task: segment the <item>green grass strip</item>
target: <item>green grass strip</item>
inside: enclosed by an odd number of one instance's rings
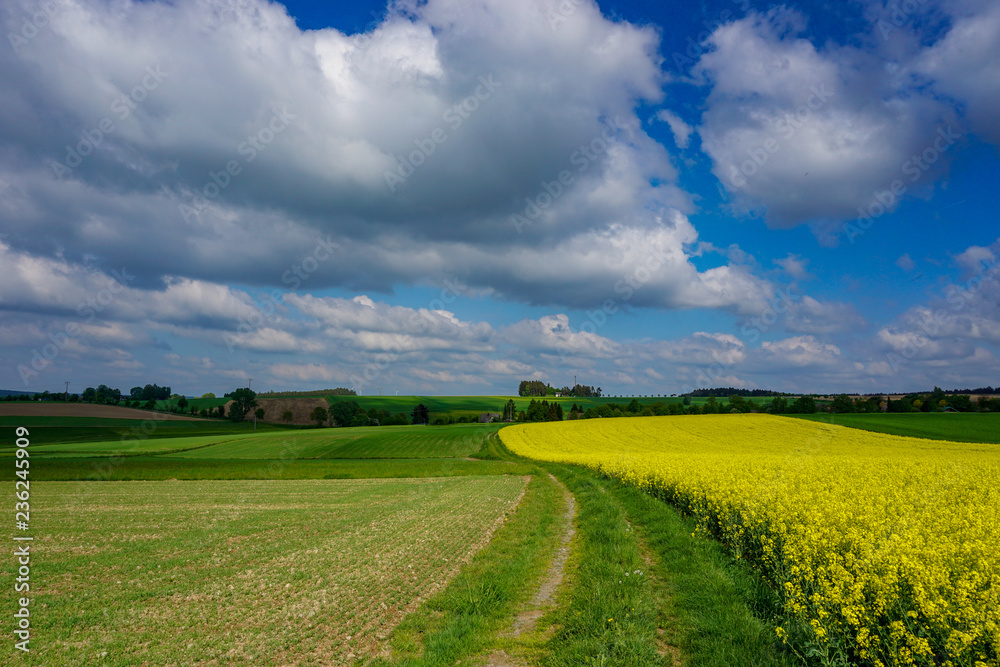
[[[656,562],[654,573],[664,586],[660,596],[660,626],[668,643],[679,646],[686,667],[784,667],[800,664],[796,658],[783,649],[774,632],[780,608],[776,596],[745,563],[734,561],[719,543],[692,535],[695,526],[676,509],[634,488],[625,486],[613,480],[603,484],[624,509],[640,537],[652,549]]]
[[[563,507],[561,489],[536,468],[521,504],[487,546],[469,562],[444,590],[403,620],[393,634],[392,644],[395,655],[390,659],[379,659],[370,664],[380,667],[434,667],[454,664],[489,649],[496,634],[507,626],[518,605],[527,600],[551,559],[561,526],[560,517]]]
[[[247,460],[205,460],[139,456],[135,457],[53,458],[31,458],[31,481],[113,481],[186,479],[190,480],[249,479],[347,479],[425,477],[505,474],[530,474],[535,468],[531,464],[493,461],[474,461],[457,459],[365,460]],[[0,468],[0,481],[14,481],[15,468],[11,465]]]
[[[575,566],[568,579],[570,585],[568,603],[557,611],[552,619],[558,629],[548,646],[549,654],[542,659],[542,665],[554,667],[609,666],[622,667],[652,667],[664,664],[656,649],[657,607],[649,575],[637,539],[627,521],[625,512],[615,496],[608,492],[606,483],[585,470],[548,464],[551,471],[565,483],[577,499],[577,550],[570,562]]]

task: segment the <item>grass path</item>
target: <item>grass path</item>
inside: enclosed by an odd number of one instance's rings
[[[572,493],[549,472],[550,479],[562,490],[565,509],[562,515],[561,532],[558,538],[558,548],[549,567],[526,608],[517,615],[506,636],[515,639],[519,638],[534,631],[540,619],[555,606],[557,593],[562,585],[570,552],[571,543],[575,535],[576,503]],[[525,662],[498,648],[493,651],[486,660],[486,667],[525,667]]]

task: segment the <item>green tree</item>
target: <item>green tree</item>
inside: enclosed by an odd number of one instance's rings
[[[769,406],[769,411],[773,414],[784,414],[789,411],[787,398],[779,396],[772,399],[772,400]]]
[[[852,413],[856,411],[855,405],[852,399],[847,394],[840,394],[833,399],[831,406],[831,411],[835,413]]]
[[[237,388],[230,396],[233,402],[230,411],[230,418],[235,422],[243,421],[247,413],[257,406],[256,397],[256,393],[248,388]]]
[[[339,400],[332,403],[329,408],[330,417],[335,423],[338,426],[344,427],[351,426],[356,416],[364,411],[356,401],[350,400]]]
[[[812,414],[816,412],[816,403],[814,398],[810,396],[801,396],[791,405],[791,413],[802,414]]]
[[[510,398],[507,403],[504,405],[502,413],[502,421],[507,422],[511,422],[515,420],[516,416],[516,407],[515,402]]]
[[[950,397],[949,404],[955,409],[961,412],[969,412],[974,410],[972,402],[968,395],[955,395]]]
[[[177,402],[177,407],[182,411],[187,407],[189,403],[185,396],[181,396]]]
[[[257,420],[263,420],[266,413],[264,408],[257,408],[254,413]]]
[[[310,414],[310,420],[316,421],[318,427],[322,427],[325,422],[329,419],[329,414],[326,408],[317,405]]]
[[[289,423],[293,420],[293,415],[292,411],[284,411],[282,415],[282,420]]]
[[[413,424],[428,424],[430,419],[429,414],[429,409],[421,403],[415,407],[411,415]]]

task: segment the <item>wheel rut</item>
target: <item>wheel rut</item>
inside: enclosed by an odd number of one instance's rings
[[[558,548],[552,561],[534,595],[528,604],[527,608],[516,616],[510,630],[506,633],[506,637],[518,637],[534,630],[539,619],[555,606],[555,596],[564,579],[566,566],[570,552],[570,544],[576,532],[574,521],[576,514],[576,502],[573,495],[562,482],[550,473],[549,478],[562,489],[566,503],[565,511],[563,515]],[[497,650],[490,654],[484,667],[526,667],[525,663],[501,650]]]

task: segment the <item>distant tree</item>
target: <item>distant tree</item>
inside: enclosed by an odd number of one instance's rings
[[[812,414],[816,412],[816,403],[814,398],[810,396],[801,396],[793,402],[790,412],[798,414]]]
[[[210,416],[209,414],[209,410],[207,409],[202,409],[199,411],[199,415],[204,418],[206,418]]]
[[[728,398],[728,402],[729,406],[728,411],[730,412],[747,413],[751,411],[752,406],[748,401],[738,394],[731,394]]]
[[[955,395],[950,397],[948,401],[952,408],[961,412],[966,412],[973,411],[974,408],[970,398],[968,395]]]
[[[177,402],[177,407],[182,411],[187,407],[189,403],[185,396],[181,396]]]
[[[211,399],[215,399],[216,395],[211,392],[209,392],[202,395],[201,398],[205,399],[206,398]]]
[[[317,426],[322,427],[325,422],[329,419],[329,414],[326,408],[317,405],[310,414],[310,420],[317,422]]]
[[[769,411],[773,414],[784,414],[789,411],[787,399],[780,396],[774,398],[769,405]]]
[[[847,394],[840,394],[833,399],[831,406],[831,411],[835,413],[852,413],[856,411],[854,402]]]
[[[219,418],[224,418],[225,416],[225,405],[219,405],[217,409],[217,414]]]
[[[691,397],[689,396],[684,396],[682,400],[682,404],[685,406],[690,406],[691,404]]]
[[[248,388],[238,388],[229,395],[233,402],[230,411],[230,418],[235,422],[243,421],[247,413],[257,406],[256,397],[256,393]]]
[[[283,412],[282,416],[282,420],[289,423],[293,420],[293,415],[292,411],[287,411],[287,410]]]
[[[329,410],[330,418],[337,426],[346,427],[352,425],[356,416],[360,413],[364,413],[364,411],[356,401],[350,400],[338,400],[330,404]]]
[[[88,387],[82,392],[81,400],[86,403],[94,403],[97,395],[96,389],[92,387]]]
[[[257,420],[263,420],[266,413],[264,408],[257,408],[254,413]]]
[[[130,389],[129,395],[132,400],[141,400],[143,392],[143,387],[137,386]]]
[[[504,406],[502,412],[502,421],[511,422],[515,420],[516,416],[516,407],[515,402],[511,398]]]
[[[421,403],[415,407],[411,415],[413,424],[429,424],[429,409]]]
[[[525,380],[520,382],[518,392],[519,396],[546,396],[550,388],[546,383],[539,381],[529,381]]]

